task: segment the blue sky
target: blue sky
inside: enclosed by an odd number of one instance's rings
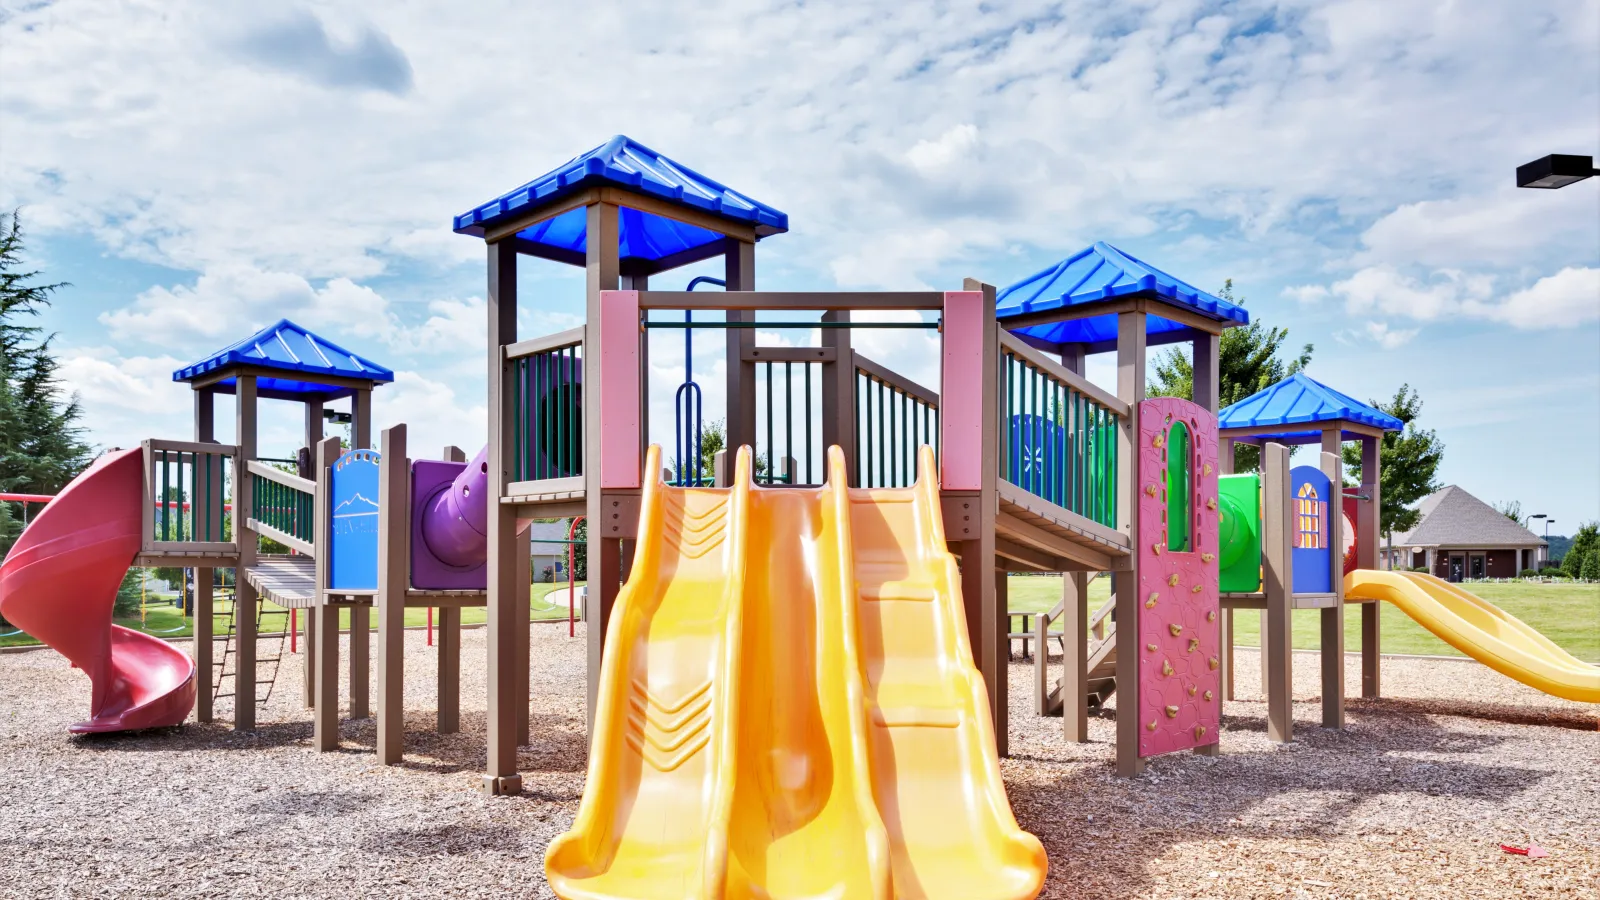
[[[1513,167],[1548,152],[1600,153],[1600,2],[1188,2],[917,4],[686,3],[662,13],[611,4],[241,3],[68,1],[0,4],[0,204],[23,207],[35,262],[53,279],[73,282],[48,317],[95,442],[108,446],[188,433],[190,398],[169,373],[284,315],[398,370],[398,383],[378,394],[379,425],[409,421],[415,445],[480,445],[484,431],[482,243],[451,233],[449,218],[621,132],[789,213],[793,231],[760,244],[757,283],[772,289],[954,287],[967,275],[1004,286],[1095,240],[1106,240],[1203,287],[1232,278],[1253,315],[1317,346],[1311,375],[1357,397],[1388,397],[1403,382],[1418,389],[1447,448],[1442,480],[1555,517],[1557,533],[1600,512],[1600,181],[1549,192],[1515,190]],[[540,334],[577,324],[582,288],[577,270],[527,263],[523,333]],[[870,353],[928,378],[924,336],[879,332]],[[285,407],[267,417],[264,450],[291,450],[299,414]],[[669,340],[651,354],[659,380],[679,379],[683,353]],[[716,373],[709,339],[695,366]]]

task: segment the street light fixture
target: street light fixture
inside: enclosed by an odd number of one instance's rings
[[[1517,184],[1519,188],[1558,189],[1600,173],[1594,167],[1592,156],[1561,154],[1554,154],[1517,167]]]

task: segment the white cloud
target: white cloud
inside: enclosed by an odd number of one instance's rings
[[[378,442],[380,430],[401,423],[407,424],[408,453],[414,458],[434,458],[447,445],[460,446],[470,458],[486,442],[487,416],[481,377],[476,384],[477,390],[468,390],[474,385],[453,385],[431,379],[415,371],[398,370],[393,384],[376,389],[373,394],[374,442]]]
[[[1553,275],[1542,278],[1530,287],[1513,294],[1492,310],[1492,317],[1523,329],[1554,328],[1567,328],[1600,319],[1600,269],[1568,267]]]
[[[1362,269],[1328,288],[1312,285],[1287,289],[1286,295],[1313,299],[1335,296],[1343,299],[1346,312],[1352,315],[1381,315],[1431,323],[1455,317],[1502,322],[1524,329],[1566,328],[1600,319],[1600,269],[1568,267],[1506,297],[1496,298],[1495,277],[1442,268],[1425,281],[1383,265]],[[1388,330],[1387,324],[1371,320],[1366,327],[1367,335],[1389,349],[1412,339],[1416,330]]]
[[[1391,350],[1396,349],[1410,342],[1419,333],[1419,329],[1391,329],[1387,323],[1376,321],[1367,321],[1365,325],[1365,331],[1368,338],[1385,350]]]
[[[59,373],[63,385],[79,399],[83,412],[83,422],[92,429],[91,439],[105,446],[134,447],[143,439],[155,436],[186,437],[192,435],[193,409],[192,391],[187,385],[173,382],[172,373],[187,363],[170,356],[137,356],[124,358],[111,348],[95,347],[68,351],[61,356]]]

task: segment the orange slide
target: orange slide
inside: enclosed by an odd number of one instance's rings
[[[674,488],[655,481],[644,489],[637,558],[610,619],[585,793],[572,829],[550,845],[545,862],[549,885],[562,900],[855,900],[1030,900],[1042,889],[1047,860],[1039,841],[1019,828],[1004,794],[983,683],[972,661],[954,561],[944,546],[931,449],[923,448],[916,487],[890,490],[849,489],[841,451],[829,450],[829,484],[817,489],[752,487],[749,449],[740,449],[733,488]],[[660,473],[659,448],[651,447],[644,471]]]
[[[195,668],[187,654],[160,639],[112,624],[111,617],[117,590],[140,550],[144,499],[142,451],[135,449],[105,454],[54,498],[22,534],[0,567],[0,616],[54,649],[87,674],[93,684],[90,720],[71,726],[74,733],[116,732],[181,724],[192,708],[196,697]]]

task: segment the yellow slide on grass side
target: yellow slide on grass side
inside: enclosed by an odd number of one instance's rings
[[[1028,900],[1041,890],[1047,866],[1041,845],[1018,828],[1003,791],[982,681],[972,664],[953,561],[944,548],[931,451],[923,449],[918,486],[896,491],[848,489],[842,452],[829,449],[829,483],[820,489],[752,487],[748,448],[741,448],[732,489],[698,489],[646,484],[634,573],[618,598],[607,640],[588,781],[574,828],[550,845],[545,870],[553,891],[565,900],[770,898]],[[651,447],[645,471],[659,473],[659,448]]]
[[[1374,600],[1390,602],[1442,640],[1463,653],[1524,684],[1557,697],[1584,703],[1600,703],[1600,668],[1577,659],[1520,620],[1458,586],[1428,574],[1357,569],[1345,577],[1346,600]]]

